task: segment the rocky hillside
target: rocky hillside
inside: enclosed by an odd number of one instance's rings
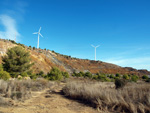
[[[33,72],[37,73],[41,71],[42,71],[45,73],[49,72],[50,69],[54,66],[59,67],[62,71],[66,71],[70,73],[82,71],[85,72],[89,71],[92,73],[101,73],[114,74],[118,73],[123,74],[135,74],[140,76],[143,75],[150,75],[150,72],[146,70],[137,70],[130,67],[125,67],[125,68],[112,64],[100,61],[87,60],[83,59],[73,58],[72,57],[60,54],[53,51],[47,50],[38,49],[25,46],[22,44],[17,44],[13,41],[11,41],[0,39],[0,63],[2,63],[1,58],[2,56],[6,55],[6,53],[7,49],[18,45],[25,47],[28,52],[29,50],[31,57],[33,63],[34,61],[34,65],[32,68]]]

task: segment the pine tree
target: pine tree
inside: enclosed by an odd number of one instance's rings
[[[2,58],[3,63],[3,67],[5,71],[9,72],[12,77],[16,77],[17,75],[21,75],[21,73],[26,72],[28,71],[33,64],[29,61],[31,61],[29,52],[28,52],[22,47],[20,46],[16,46],[14,47],[10,49],[9,48],[6,54],[7,54],[7,55],[3,57]]]

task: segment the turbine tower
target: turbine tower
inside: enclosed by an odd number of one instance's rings
[[[100,46],[101,45],[96,46],[90,45],[95,48],[95,62],[96,60],[96,48]]]
[[[38,34],[38,39],[37,48],[39,48],[39,38],[40,36],[43,37],[41,33],[40,34],[41,28],[42,27],[40,27],[38,32],[32,33],[34,34]]]

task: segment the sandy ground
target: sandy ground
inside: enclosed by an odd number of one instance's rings
[[[55,87],[51,89],[52,90],[47,89],[41,92],[34,92],[32,98],[23,102],[15,103],[15,105],[13,106],[4,107],[0,107],[0,113],[98,113],[98,111],[97,110],[93,108],[78,102],[74,100],[67,99],[67,98],[63,96],[65,95],[61,95],[61,91],[62,87]]]

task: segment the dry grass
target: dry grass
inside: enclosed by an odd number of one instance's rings
[[[9,104],[8,99],[14,100],[21,101],[28,99],[32,97],[32,91],[40,91],[45,89],[46,88],[50,88],[54,83],[44,79],[38,79],[36,80],[12,80],[6,81],[0,80],[0,105],[5,104]]]
[[[130,113],[149,113],[150,111],[150,107],[149,109],[150,103],[150,84],[145,84],[147,83],[140,84],[130,83],[125,87],[122,89],[116,90],[113,83],[106,85],[106,83],[96,82],[97,83],[89,82],[91,83],[85,82],[87,83],[80,82],[74,81],[76,82],[69,82],[63,89],[63,93],[67,96],[71,98],[80,100],[85,103],[85,102],[92,105],[92,106],[97,108],[99,111],[103,112],[107,112]]]

